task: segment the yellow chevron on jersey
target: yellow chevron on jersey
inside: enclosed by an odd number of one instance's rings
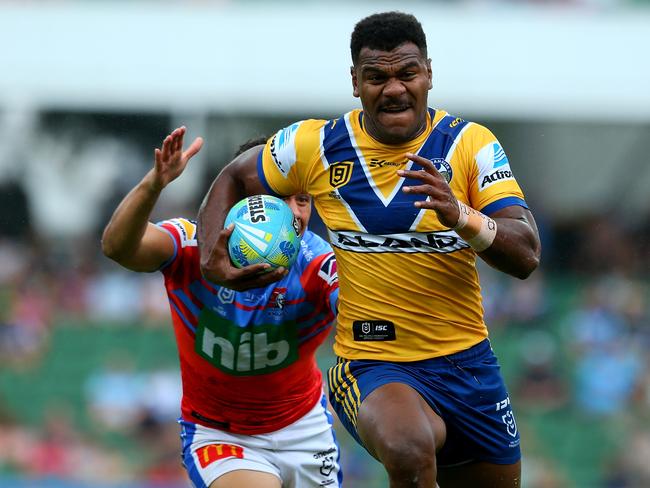
[[[429,109],[426,130],[414,140],[401,145],[382,145],[365,132],[362,110],[354,110],[335,120],[307,120],[298,122],[276,133],[268,142],[259,159],[259,176],[270,192],[282,195],[305,191],[313,195],[316,208],[327,227],[338,263],[340,286],[339,310],[335,343],[335,354],[348,359],[380,359],[394,361],[413,361],[450,354],[470,347],[487,337],[474,252],[453,230],[442,225],[433,211],[416,209],[414,202],[424,197],[402,192],[402,186],[415,185],[420,181],[401,178],[395,172],[399,169],[421,169],[407,158],[404,153],[413,152],[433,161],[459,200],[488,214],[510,205],[526,206],[522,192],[514,177],[505,153],[494,135],[483,126],[449,115],[445,111]]]

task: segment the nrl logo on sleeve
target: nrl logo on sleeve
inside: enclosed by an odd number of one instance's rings
[[[341,162],[337,162],[329,166],[329,178],[330,184],[333,188],[337,188],[346,185],[350,181],[352,173],[353,165],[354,163],[351,161],[345,161]]]

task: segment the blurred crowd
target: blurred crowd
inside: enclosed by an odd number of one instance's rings
[[[18,367],[23,364],[32,366],[48,343],[48,338],[54,323],[98,322],[119,326],[125,324],[137,323],[141,325],[158,327],[167,320],[169,311],[162,281],[158,275],[138,275],[126,272],[109,263],[103,263],[99,253],[99,241],[77,244],[78,249],[67,249],[65,255],[47,255],[52,250],[40,245],[31,245],[27,242],[0,238],[0,260],[3,264],[0,273],[0,362]]]
[[[565,473],[548,461],[563,451],[556,445],[540,446],[533,432],[526,432],[528,446],[536,453],[551,454],[550,458],[530,456],[526,458],[530,486],[549,487],[577,486],[581,487],[634,488],[650,485],[650,321],[650,255],[647,228],[628,229],[603,215],[555,228],[549,237],[548,255],[542,270],[524,282],[515,282],[484,268],[481,273],[486,314],[498,352],[501,339],[511,341],[515,349],[508,365],[514,369],[507,376],[519,412],[527,418],[550,419],[542,428],[552,430],[556,423],[558,442],[569,443],[574,438],[574,450],[567,452]],[[570,470],[590,469],[599,475],[588,485],[572,484]],[[585,453],[600,451],[600,465],[581,467],[575,465],[585,462]]]
[[[113,482],[162,480],[164,486],[185,486],[185,475],[180,466],[177,420],[181,393],[179,371],[166,367],[145,371],[136,369],[126,343],[124,349],[106,350],[103,365],[85,373],[80,395],[84,398],[86,411],[80,412],[56,398],[43,405],[42,418],[35,423],[22,420],[20,410],[11,410],[3,400],[12,395],[12,384],[6,380],[0,396],[0,475],[27,475],[31,478],[51,478],[87,482],[99,479]],[[168,307],[160,277],[156,275],[138,275],[129,273],[103,261],[99,256],[98,242],[77,242],[60,254],[38,242],[4,236],[0,240],[0,367],[4,374],[34,372],[42,376],[48,373],[40,370],[44,358],[58,353],[51,348],[51,340],[58,327],[124,327],[169,328]],[[79,422],[79,417],[87,417],[92,428],[84,430]],[[111,446],[111,435],[128,448]],[[66,381],[52,376],[49,381]]]

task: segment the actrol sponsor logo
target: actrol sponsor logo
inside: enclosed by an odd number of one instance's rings
[[[481,189],[485,188],[488,184],[494,183],[500,180],[504,180],[509,179],[513,177],[512,171],[508,170],[498,170],[488,175],[484,176],[481,182]]]

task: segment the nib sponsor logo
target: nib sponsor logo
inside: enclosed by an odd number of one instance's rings
[[[200,313],[195,342],[195,351],[211,365],[228,374],[238,376],[247,376],[270,373],[283,368],[296,361],[298,357],[298,340],[294,324],[286,323],[285,327],[278,327],[274,325],[256,325],[252,329],[240,327],[236,324],[223,319],[206,308]],[[282,288],[275,288],[274,305],[279,309],[286,303]]]

